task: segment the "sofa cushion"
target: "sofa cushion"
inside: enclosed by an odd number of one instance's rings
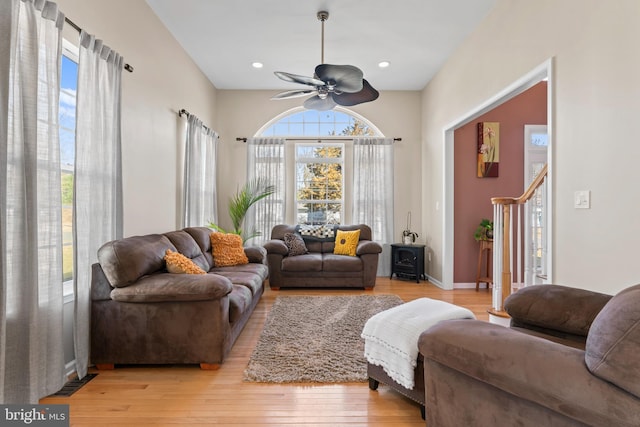
[[[249,261],[244,251],[242,239],[240,235],[229,233],[212,232],[210,235],[214,265],[216,267],[233,266],[235,265],[248,264]]]
[[[302,255],[308,253],[308,251],[304,241],[300,235],[293,233],[286,233],[284,236],[284,242],[287,247],[288,251],[288,256],[293,256]]]
[[[240,319],[245,312],[251,307],[252,299],[252,293],[247,287],[240,285],[233,285],[233,289],[229,296],[229,321],[233,323]]]
[[[361,272],[363,269],[363,263],[360,257],[356,257],[341,255],[337,255],[328,253],[323,255],[323,271],[328,272]]]
[[[180,274],[206,274],[206,272],[192,261],[192,260],[181,254],[177,252],[174,252],[167,248],[164,259],[166,263],[166,268],[169,273]]]
[[[636,285],[620,292],[609,301],[595,318],[588,334],[585,351],[585,361],[589,370],[595,375],[610,382],[636,396],[640,398],[640,364],[638,364],[638,356],[640,352],[640,285]]]
[[[250,263],[236,266],[220,267],[215,267],[209,272],[219,274],[225,276],[229,273],[236,273],[240,272],[253,274],[259,277],[263,281],[268,277],[269,273],[268,267],[264,264]]]
[[[164,255],[167,249],[178,251],[166,236],[158,234],[150,234],[142,236],[134,236],[108,242],[98,249],[98,260],[107,278],[112,286],[117,288],[129,286],[143,276],[153,274],[165,269]]]
[[[227,278],[235,285],[240,285],[246,287],[250,290],[252,295],[258,294],[263,285],[264,279],[258,274],[249,272],[235,271],[229,269],[231,268],[227,267],[214,272],[217,274]]]
[[[358,224],[354,225],[341,225],[337,228],[344,231],[349,231],[360,230],[360,240],[372,240],[372,232],[370,227],[364,224]]]
[[[191,235],[191,236],[200,248],[202,253],[208,264],[210,268],[214,266],[213,258],[210,235],[213,230],[207,227],[187,227],[182,230]]]
[[[360,234],[360,230],[348,231],[338,230],[336,234],[335,244],[334,249],[334,254],[341,255],[356,256],[356,250],[359,240]]]
[[[322,271],[323,263],[322,254],[318,253],[311,253],[294,257],[286,257],[282,259],[282,271],[287,272],[317,272]]]
[[[204,271],[208,271],[211,267],[211,266],[204,254],[203,250],[190,234],[183,230],[178,230],[165,233],[163,235],[167,237],[176,248],[179,253],[190,259]]]

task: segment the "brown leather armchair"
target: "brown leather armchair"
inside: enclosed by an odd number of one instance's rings
[[[552,285],[540,285],[521,289],[506,299],[505,308],[512,317],[511,328],[474,320],[454,320],[441,322],[423,333],[419,341],[419,348],[424,357],[427,425],[440,427],[468,425],[481,426],[640,426],[640,284],[627,289],[613,297],[584,290]]]

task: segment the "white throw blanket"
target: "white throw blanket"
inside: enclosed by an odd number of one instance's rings
[[[407,389],[413,389],[415,384],[414,377],[414,370],[417,364],[418,350],[418,340],[421,333],[441,320],[458,319],[475,319],[475,315],[470,310],[446,302],[425,298],[421,298],[384,311],[373,316],[366,322],[361,336],[365,341],[365,356],[369,363],[382,367],[389,377]]]

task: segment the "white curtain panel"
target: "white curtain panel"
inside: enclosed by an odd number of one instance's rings
[[[253,245],[261,245],[270,239],[272,229],[275,225],[284,223],[285,217],[285,173],[286,169],[285,160],[285,138],[248,138],[247,143],[247,183],[256,178],[265,178],[270,184],[275,186],[275,193],[255,204],[249,211],[245,219],[245,229],[250,230],[254,228],[261,234],[246,243]]]
[[[217,188],[216,175],[217,155],[219,138],[217,133],[203,125],[202,121],[192,114],[190,114],[187,121],[187,131],[185,147],[185,157],[183,211],[183,227],[205,226],[211,223],[217,223]]]
[[[124,62],[122,56],[88,33],[81,31],[80,38],[78,73],[74,210],[74,241],[75,257],[74,280],[74,338],[76,369],[80,379],[86,375],[89,361],[91,265],[97,262],[97,251],[104,243],[122,237],[122,183],[121,160],[121,79]]]
[[[393,138],[354,138],[354,162],[353,173],[354,181],[353,192],[354,196],[352,218],[354,224],[362,223],[371,227],[374,240],[383,245],[383,251],[379,259],[377,276],[386,276],[390,275],[390,245],[393,241],[394,212],[393,147]]]
[[[3,0],[0,4],[0,26],[2,33],[0,44],[0,290],[0,403],[38,403],[39,398],[55,392],[64,385],[62,252],[60,151],[58,133],[58,115],[63,17],[54,2],[18,0]]]

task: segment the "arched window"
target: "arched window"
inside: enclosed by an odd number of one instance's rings
[[[365,118],[353,112],[343,108],[337,107],[333,110],[325,111],[308,110],[301,107],[297,107],[276,117],[263,126],[255,135],[261,137],[276,137],[327,138],[345,136],[384,136],[377,128]]]
[[[276,117],[263,126],[255,135],[262,138],[285,137],[288,141],[286,149],[287,179],[287,199],[294,202],[287,205],[285,218],[298,224],[339,224],[351,221],[352,163],[353,137],[381,137],[381,133],[374,125],[363,117],[346,109],[337,107],[328,111],[307,110],[302,107],[297,107]]]

